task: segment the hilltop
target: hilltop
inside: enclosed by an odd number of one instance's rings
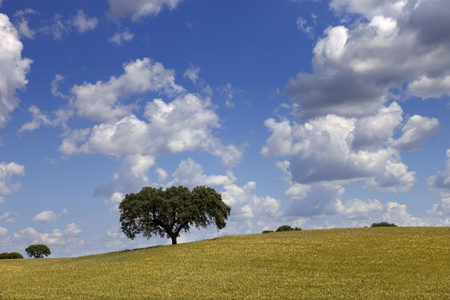
[[[424,228],[400,227],[396,228],[370,228],[311,230],[224,237],[185,244],[157,247],[72,258],[7,260],[0,261],[0,299],[7,299],[317,299],[444,299],[449,296],[450,276],[450,228]]]

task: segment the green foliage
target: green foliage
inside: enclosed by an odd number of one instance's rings
[[[48,256],[52,253],[51,252],[47,245],[41,244],[37,244],[35,245],[31,245],[27,248],[25,250],[27,253],[29,257],[40,258],[44,258],[44,256]]]
[[[293,228],[291,226],[287,225],[283,225],[279,227],[276,231],[277,232],[292,231],[296,230],[295,231],[303,230],[302,229],[297,227]]]
[[[265,234],[266,233],[271,233],[275,231],[272,230],[265,230],[261,233]]]
[[[9,253],[5,252],[0,254],[0,259],[23,259],[23,257],[20,253],[16,252],[13,252]]]
[[[396,227],[398,226],[393,223],[383,222],[379,222],[381,223],[374,223],[370,226],[373,227]]]
[[[202,186],[196,187],[191,191],[187,187],[180,186],[178,187],[171,187],[164,190],[160,188],[145,187],[137,194],[132,193],[125,196],[119,207],[121,215],[120,220],[122,230],[127,237],[133,239],[138,235],[142,233],[144,237],[150,238],[153,234],[172,239],[172,244],[177,244],[177,238],[182,231],[188,232],[191,226],[199,227],[205,228],[212,223],[216,225],[218,229],[223,229],[226,225],[226,220],[230,214],[231,208],[222,201],[221,195],[211,188]]]

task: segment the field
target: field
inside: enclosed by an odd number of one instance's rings
[[[0,299],[312,299],[450,299],[450,228],[400,228],[370,228],[313,230],[225,237],[197,242],[73,258],[5,260],[0,260]]]

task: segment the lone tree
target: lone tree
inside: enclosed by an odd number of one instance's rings
[[[230,214],[231,208],[222,201],[221,195],[212,188],[201,186],[196,187],[191,191],[186,187],[180,186],[178,187],[171,187],[164,190],[161,188],[144,187],[138,194],[131,193],[126,195],[120,204],[119,208],[121,214],[120,219],[122,232],[129,238],[134,239],[138,234],[143,233],[143,236],[149,238],[154,234],[162,237],[166,236],[172,240],[172,244],[177,244],[177,239],[181,231],[188,232],[191,226],[199,227],[205,228],[213,222],[219,230],[226,226],[226,220]]]
[[[47,245],[41,244],[37,244],[35,245],[31,245],[27,248],[25,250],[27,253],[29,257],[40,258],[44,258],[44,256],[48,256],[52,253],[51,252]]]

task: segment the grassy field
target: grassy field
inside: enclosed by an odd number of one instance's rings
[[[450,299],[450,228],[401,228],[371,228],[314,230],[225,237],[204,241],[74,258],[5,260],[0,260],[0,299],[312,299]]]

